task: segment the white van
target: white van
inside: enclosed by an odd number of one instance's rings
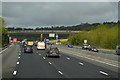
[[[45,49],[45,43],[43,42],[38,42],[37,45],[37,49]]]

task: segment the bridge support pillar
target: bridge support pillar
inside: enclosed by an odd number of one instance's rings
[[[56,34],[56,45],[58,42],[58,34]]]

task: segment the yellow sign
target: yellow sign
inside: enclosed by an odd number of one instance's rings
[[[34,42],[30,41],[29,40],[28,45],[33,45],[33,43]]]

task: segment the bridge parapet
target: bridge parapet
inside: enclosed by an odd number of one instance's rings
[[[9,34],[18,34],[23,33],[27,33],[31,34],[29,33],[34,34],[32,33],[36,34],[34,33],[40,34],[41,33],[46,34],[50,33],[61,34],[77,34],[81,31],[77,31],[63,30],[17,30],[15,31],[8,31]]]

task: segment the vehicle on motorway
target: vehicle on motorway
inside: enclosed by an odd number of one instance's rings
[[[50,45],[50,40],[45,38],[44,41],[46,44]]]
[[[88,44],[82,44],[82,49],[86,49],[86,50],[90,48],[90,45]]]
[[[43,49],[43,51],[46,47],[46,44],[43,42],[39,42],[38,41],[37,46],[38,51],[39,49]]]
[[[27,45],[29,46],[33,46],[34,42],[32,41],[28,41]]]
[[[48,57],[52,56],[55,57],[53,56],[57,57],[60,57],[61,56],[60,53],[59,49],[56,47],[50,47],[48,51],[46,56]]]
[[[73,48],[73,45],[72,44],[68,44],[67,47],[72,48]]]
[[[91,46],[88,48],[89,51],[98,52],[100,51],[95,47],[97,46]]]
[[[33,47],[31,46],[25,46],[24,49],[24,53],[33,53]]]
[[[120,45],[117,45],[116,48],[116,54],[119,55],[120,55]]]

